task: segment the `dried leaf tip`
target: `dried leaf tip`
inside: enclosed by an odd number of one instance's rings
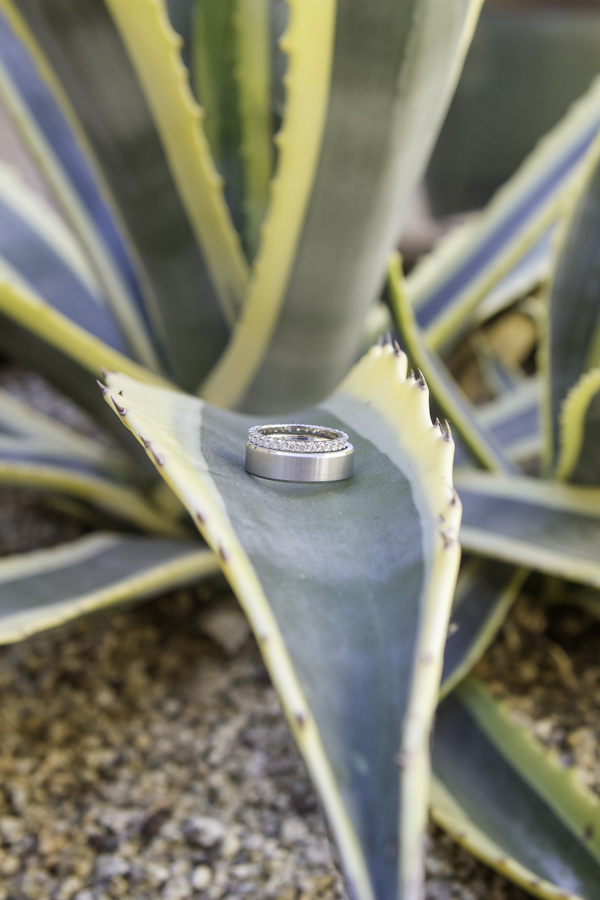
[[[223,562],[226,563],[229,561],[229,557],[227,553],[223,547],[219,545],[219,554]]]
[[[123,417],[125,416],[127,411],[125,407],[117,403],[115,399],[111,395],[111,399],[114,406],[118,413]]]
[[[417,380],[417,383],[421,389],[427,389],[427,384],[424,376],[420,369],[417,369],[419,376]]]
[[[397,340],[394,340],[393,344],[394,352],[396,356],[401,356],[402,354],[402,350]]]
[[[205,517],[200,511],[196,511],[195,516],[200,525],[204,525],[206,521]]]
[[[453,439],[451,427],[449,421],[446,419],[444,419],[444,423],[446,428],[446,433],[444,434],[444,438],[448,443],[452,443]]]
[[[97,379],[96,378],[96,383],[97,383],[103,395],[104,395],[108,392],[108,388],[102,382]]]

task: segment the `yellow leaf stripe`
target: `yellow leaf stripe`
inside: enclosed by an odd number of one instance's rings
[[[576,465],[580,455],[585,435],[584,431],[586,414],[590,403],[600,390],[600,368],[596,368],[584,374],[568,394],[563,404],[560,419],[560,443],[555,475],[556,479],[563,481],[568,480]]]
[[[283,128],[275,138],[279,149],[279,162],[271,187],[271,201],[262,232],[260,250],[252,274],[245,305],[228,347],[199,392],[203,398],[217,405],[232,408],[240,403],[263,359],[278,320],[295,256],[316,171],[328,104],[335,26],[336,0],[289,0],[290,21],[288,30],[281,43],[288,54],[288,73],[286,77],[287,103]]]
[[[97,233],[94,224],[70,183],[46,138],[30,114],[19,93],[0,61],[0,96],[23,140],[73,230],[74,237],[80,241],[106,294],[107,299],[132,348],[142,362],[154,371],[159,371],[161,367],[147,331],[147,327],[129,294],[128,289]],[[12,0],[0,0],[0,10],[7,20],[16,37],[21,41],[35,65],[40,78],[46,83],[88,161],[93,165],[93,154],[69,101],[35,40],[14,6]],[[100,191],[113,212],[116,208],[101,174],[96,167],[95,173]],[[126,236],[121,228],[122,238],[126,244]]]
[[[180,58],[181,39],[171,27],[164,0],[105,0],[129,53],[153,115],[183,203],[195,232],[226,316],[232,325],[243,302],[247,286],[248,270],[239,239],[230,218],[222,190],[223,181],[215,169],[202,125],[203,112],[194,99],[189,84],[188,73]]]

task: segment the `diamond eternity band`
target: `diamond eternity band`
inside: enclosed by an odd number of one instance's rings
[[[303,454],[314,453],[330,453],[346,449],[348,445],[348,435],[343,432],[333,428],[299,424],[278,424],[255,426],[248,430],[248,443],[254,446],[272,450]]]

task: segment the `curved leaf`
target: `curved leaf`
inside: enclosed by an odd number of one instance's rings
[[[464,678],[483,654],[492,641],[517,597],[528,574],[526,569],[517,569],[512,565],[492,560],[470,560],[462,564],[453,604],[451,625],[446,643],[440,695],[444,697]]]
[[[477,409],[477,416],[480,422],[493,433],[496,439],[502,444],[505,454],[514,464],[540,455],[542,448],[540,413],[542,386],[537,378],[523,379],[520,384],[491,402]]]
[[[406,283],[403,277],[400,257],[395,253],[391,259],[388,271],[388,284],[392,309],[395,317],[401,343],[410,355],[411,362],[426,374],[434,398],[459,433],[468,450],[481,465],[494,471],[512,471],[513,467],[503,452],[502,446],[490,430],[478,418],[477,413],[470,401],[455,382],[439,356],[428,348],[416,321],[405,287]]]
[[[434,781],[431,811],[435,821],[473,854],[536,896],[550,900],[596,900],[600,881],[600,837],[597,826],[600,814],[599,798],[583,787],[575,771],[566,769],[499,705],[481,684],[470,679],[449,696],[438,709],[433,748]]]
[[[600,587],[600,558],[597,551],[600,541],[600,489],[546,482],[525,476],[509,477],[457,469],[454,478],[463,504],[463,525],[461,531],[461,543],[466,551],[523,566],[563,578]]]
[[[126,411],[121,420],[146,445],[163,477],[174,489],[221,560],[223,569],[250,621],[296,739],[320,793],[340,849],[351,895],[359,900],[412,900],[420,895],[422,838],[427,795],[428,733],[438,689],[442,653],[459,555],[456,535],[461,510],[451,485],[452,441],[430,421],[427,392],[406,375],[406,358],[387,347],[374,349],[355,368],[338,392],[322,405],[300,414],[301,420],[336,425],[350,433],[356,454],[355,474],[349,481],[332,484],[290,484],[255,478],[244,472],[244,450],[250,418],[214,408],[186,395],[147,387],[125,376],[109,373],[107,403],[120,389]]]
[[[519,264],[559,216],[567,193],[600,128],[600,80],[596,80],[588,91],[536,148],[512,177],[495,196],[482,213],[451,233],[437,248],[416,267],[407,282],[407,289],[420,324],[426,331],[428,346],[438,348],[456,335],[476,307],[501,280]]]
[[[140,267],[140,280],[147,288],[148,308],[156,337],[165,353],[167,370],[185,388],[193,390],[210,369],[227,341],[228,331],[225,315],[209,274],[208,264],[197,242],[191,219],[182,199],[159,130],[120,35],[103,0],[19,0],[18,12],[13,0],[0,0],[2,7],[21,28],[21,33],[27,36],[27,48],[39,66],[40,75],[53,71],[52,89],[58,81],[81,126],[118,209]],[[164,39],[173,54],[175,47],[161,33],[157,77],[164,79],[164,89],[169,92],[175,78],[172,54],[166,62]],[[177,80],[180,93],[176,113],[185,106],[189,128],[197,129],[197,121]],[[146,25],[152,34],[159,11],[153,8],[154,19]],[[186,133],[181,135],[185,148],[189,146]],[[119,5],[126,11],[132,4],[124,3]]]
[[[106,305],[95,279],[77,244],[63,222],[45,201],[25,184],[14,170],[0,163],[0,280],[14,279],[42,296],[52,307],[120,353],[129,355],[129,348],[111,311]]]
[[[0,389],[0,460],[45,463],[50,462],[71,466],[75,469],[113,477],[126,475],[135,481],[135,474],[126,457],[120,456],[50,417],[39,412],[6,391]]]
[[[351,0],[336,5],[332,0],[290,0],[290,23],[283,47],[288,50],[287,99],[271,202],[246,303],[227,350],[200,392],[210,402],[256,411],[288,408],[325,397],[346,373],[360,347],[365,316],[384,280],[387,257],[396,240],[409,197],[421,174],[447,106],[481,5],[479,0],[382,0],[373,3]]]
[[[263,227],[260,253],[255,261],[244,308],[227,349],[201,388],[200,394],[210,402],[229,407],[240,406],[251,382],[266,353],[279,317],[311,194],[325,127],[330,84],[336,11],[336,0],[289,0],[289,26],[280,44],[288,54],[288,69],[286,77],[286,106],[282,129],[276,137],[279,153],[277,166],[272,184],[268,216]],[[295,392],[287,401],[294,402]]]
[[[587,370],[600,364],[600,267],[598,250],[600,246],[600,137],[582,174],[571,213],[564,226],[562,240],[548,294],[549,335],[548,339],[546,395],[546,430],[547,434],[546,463],[549,468],[555,468],[559,451],[561,410],[569,392]]]
[[[556,478],[580,484],[600,485],[600,456],[599,452],[600,422],[600,369],[596,368],[583,375],[569,393],[564,401],[560,417],[560,449],[556,471]]]
[[[524,255],[515,265],[489,292],[474,308],[472,317],[466,317],[461,323],[461,328],[471,320],[475,326],[485,323],[517,301],[529,295],[537,288],[546,283],[551,273],[555,249],[555,239],[558,226],[552,226],[542,236]],[[457,336],[458,332],[452,336]]]
[[[115,429],[113,416],[108,416],[93,379],[100,375],[104,365],[118,367],[141,379],[153,383],[166,384],[159,376],[138,365],[59,313],[37,296],[15,282],[5,282],[8,272],[0,272],[0,347],[12,358],[38,371],[60,390],[67,394],[121,439],[123,429]],[[145,458],[141,455],[141,462],[146,463]]]
[[[20,458],[12,458],[7,454],[0,453],[0,483],[12,487],[65,495],[92,505],[129,524],[147,533],[177,537],[186,536],[186,529],[148,500],[137,490],[130,485],[98,474],[83,465],[73,465],[73,461],[53,458],[46,460],[35,457],[31,460]]]
[[[9,11],[0,2],[0,97],[73,230],[75,236],[85,249],[114,314],[129,344],[139,360],[151,368],[159,368],[146,311],[135,272],[111,211],[92,170],[85,151],[77,137],[77,129],[48,86],[53,77],[39,58],[35,64],[26,49],[26,37]]]
[[[112,606],[155,596],[162,592],[195,583],[219,571],[214,554],[196,541],[181,541],[117,534],[96,533],[61,546],[3,558],[0,562],[0,645],[21,640],[43,630],[61,625],[76,618]]]
[[[241,135],[241,151],[244,168],[244,225],[247,249],[251,259],[255,258],[260,242],[260,229],[266,215],[269,196],[269,186],[273,171],[273,159],[270,82],[270,26],[271,0],[236,0],[234,22],[236,37],[237,55],[236,74],[238,82]]]
[[[192,0],[193,12],[192,80],[196,96],[205,113],[204,129],[216,167],[224,180],[224,190],[233,219],[239,232],[243,233],[243,210],[242,205],[244,176],[240,149],[241,141],[238,84],[235,74],[236,58],[236,47],[234,23],[235,0]]]
[[[181,40],[170,25],[164,0],[105,0],[135,67],[151,111],[182,201],[203,253],[211,279],[216,288],[229,323],[233,323],[242,304],[247,286],[248,270],[237,232],[233,227],[221,188],[222,182],[214,166],[205,134],[201,126],[202,110],[197,106],[190,89],[187,72],[180,59]]]

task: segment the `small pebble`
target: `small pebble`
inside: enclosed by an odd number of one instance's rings
[[[194,868],[191,877],[191,885],[196,890],[202,890],[206,888],[211,884],[213,877],[212,869],[205,865],[201,865]]]
[[[197,816],[188,820],[184,825],[183,832],[189,843],[193,845],[208,849],[212,848],[223,839],[226,830],[222,823],[216,819],[207,817]]]

